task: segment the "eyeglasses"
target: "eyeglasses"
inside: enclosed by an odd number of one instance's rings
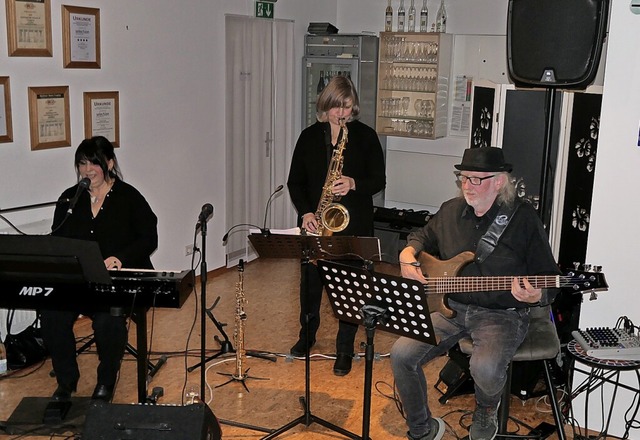
[[[491,175],[484,177],[468,176],[457,173],[456,176],[457,181],[461,184],[465,184],[468,180],[472,185],[477,186],[481,185],[484,180],[492,178],[496,176],[497,175]]]

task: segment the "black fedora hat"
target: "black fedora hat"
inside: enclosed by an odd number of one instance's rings
[[[512,172],[512,165],[508,163],[505,163],[502,149],[495,147],[480,147],[478,148],[470,148],[465,150],[463,155],[462,162],[455,166],[456,169],[466,171],[493,172]]]

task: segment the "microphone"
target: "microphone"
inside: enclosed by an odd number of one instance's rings
[[[266,233],[267,229],[266,226],[267,218],[271,202],[275,195],[281,191],[284,187],[283,185],[279,185],[273,192],[270,196],[268,200],[266,205],[264,219],[263,226],[262,230],[263,234]]]
[[[284,185],[279,185],[271,194],[266,204],[263,228],[253,224],[247,223],[243,223],[237,224],[231,227],[224,235],[222,239],[223,245],[226,244],[228,238],[231,232],[232,232],[240,227],[246,226],[246,227],[258,229],[260,230],[262,234],[267,235],[270,233],[266,227],[267,215],[268,215],[270,204],[274,196],[281,191],[284,187]]]
[[[249,228],[253,228],[258,229],[262,231],[260,227],[256,225],[248,223],[241,223],[233,226],[225,233],[222,239],[224,245],[225,244],[226,244],[228,238],[231,232],[232,232],[241,227],[245,226]]]
[[[69,203],[69,207],[67,211],[68,214],[71,214],[74,208],[77,203],[79,198],[83,191],[88,189],[90,185],[91,181],[87,176],[78,183],[78,187],[75,194]]]
[[[197,224],[196,225],[196,231],[200,230],[203,224],[206,224],[212,216],[214,211],[212,204],[208,203],[207,203],[202,206],[201,211],[199,215]]]

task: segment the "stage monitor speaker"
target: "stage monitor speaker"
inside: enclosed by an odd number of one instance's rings
[[[606,32],[609,0],[509,0],[507,24],[507,51],[509,75],[516,86],[553,88],[584,89],[594,81],[598,69],[603,42]]]
[[[134,404],[111,404],[100,402],[92,402],[87,413],[82,437],[94,440],[111,440],[115,439],[142,440],[217,440],[222,439],[220,426],[217,419],[207,405],[203,403],[181,406]]]

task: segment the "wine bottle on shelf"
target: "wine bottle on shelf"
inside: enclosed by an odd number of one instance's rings
[[[408,15],[408,32],[415,32],[416,16],[416,10],[414,4],[414,0],[411,0],[411,2]]]
[[[400,0],[400,5],[398,9],[398,23],[397,32],[405,32],[405,15],[404,0]]]
[[[428,13],[427,0],[423,0],[423,3],[420,15],[420,32],[428,32]]]
[[[391,4],[391,0],[388,0],[388,4],[386,8],[385,15],[385,26],[384,28],[385,32],[391,32],[392,30],[393,13],[393,9]]]
[[[439,9],[437,13],[436,22],[436,32],[440,32],[445,33],[446,31],[446,27],[447,15],[444,0],[441,0],[441,3]]]
[[[322,71],[320,71],[320,76],[319,81],[317,87],[317,94],[319,94],[321,93],[325,86],[324,76],[324,72]]]

